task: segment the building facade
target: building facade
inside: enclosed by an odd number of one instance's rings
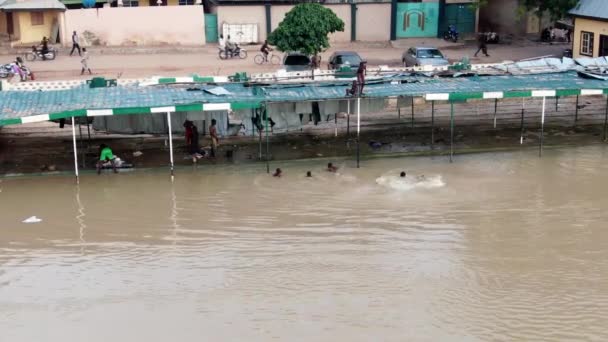
[[[56,0],[30,0],[26,1],[10,0],[0,1],[0,34],[12,45],[26,45],[40,43],[44,36],[49,38],[51,42],[55,42],[59,40],[60,34],[60,24],[62,20],[63,13],[66,9],[62,3]]]
[[[608,1],[602,0],[581,0],[577,6],[569,12],[574,18],[573,53],[573,57],[595,57],[608,56]]]

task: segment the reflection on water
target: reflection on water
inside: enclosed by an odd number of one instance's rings
[[[451,165],[443,158],[414,158],[365,161],[361,170],[344,160],[337,174],[325,172],[322,162],[306,161],[281,163],[285,175],[279,180],[264,173],[265,165],[229,166],[178,171],[174,184],[163,171],[84,177],[76,188],[71,177],[4,180],[0,185],[0,341],[145,341],[190,340],[266,341],[274,339],[303,341],[504,340],[607,340],[604,321],[608,314],[608,233],[605,228],[608,157],[604,146],[550,151],[541,160],[532,152],[461,156]],[[35,214],[44,222],[27,226],[20,221]],[[400,170],[407,170],[406,180],[399,177]]]

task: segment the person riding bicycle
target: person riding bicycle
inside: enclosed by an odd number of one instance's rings
[[[263,53],[265,62],[268,62],[268,54],[273,50],[268,43],[268,42],[269,41],[265,40],[260,50]]]

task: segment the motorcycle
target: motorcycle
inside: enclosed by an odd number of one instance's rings
[[[42,49],[35,46],[32,46],[32,50],[24,55],[27,61],[35,61],[36,59],[49,60],[53,60],[56,58],[57,52],[54,48],[49,48],[47,52],[43,55]]]
[[[15,76],[17,76],[22,77],[17,73],[16,73],[14,68],[15,64],[16,63],[10,63],[8,64],[0,65],[0,78],[11,78]],[[34,80],[34,75],[29,68],[23,65],[20,67],[23,72],[24,76],[25,77],[20,80],[23,82],[29,80]]]
[[[239,44],[234,44],[235,48],[231,51],[226,51],[226,48],[219,47],[219,58],[223,60],[230,58],[240,57],[238,58],[243,59],[247,58],[247,52],[246,50],[241,48]]]
[[[454,42],[457,42],[459,38],[459,34],[456,28],[452,25],[450,25],[448,29],[449,30],[444,33],[444,39],[446,40],[450,40]]]

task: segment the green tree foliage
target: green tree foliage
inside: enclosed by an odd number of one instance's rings
[[[330,47],[329,43],[328,34],[340,31],[344,31],[344,22],[331,10],[317,3],[306,3],[297,5],[287,13],[284,19],[274,31],[269,35],[268,40],[270,44],[276,46],[278,50],[285,52],[288,51],[297,51],[311,55],[315,55]]]
[[[578,4],[579,0],[521,0],[522,7],[529,11],[530,10],[534,10],[536,14],[540,17],[546,13],[550,13],[551,19],[556,20],[560,19],[566,16],[567,13]]]

